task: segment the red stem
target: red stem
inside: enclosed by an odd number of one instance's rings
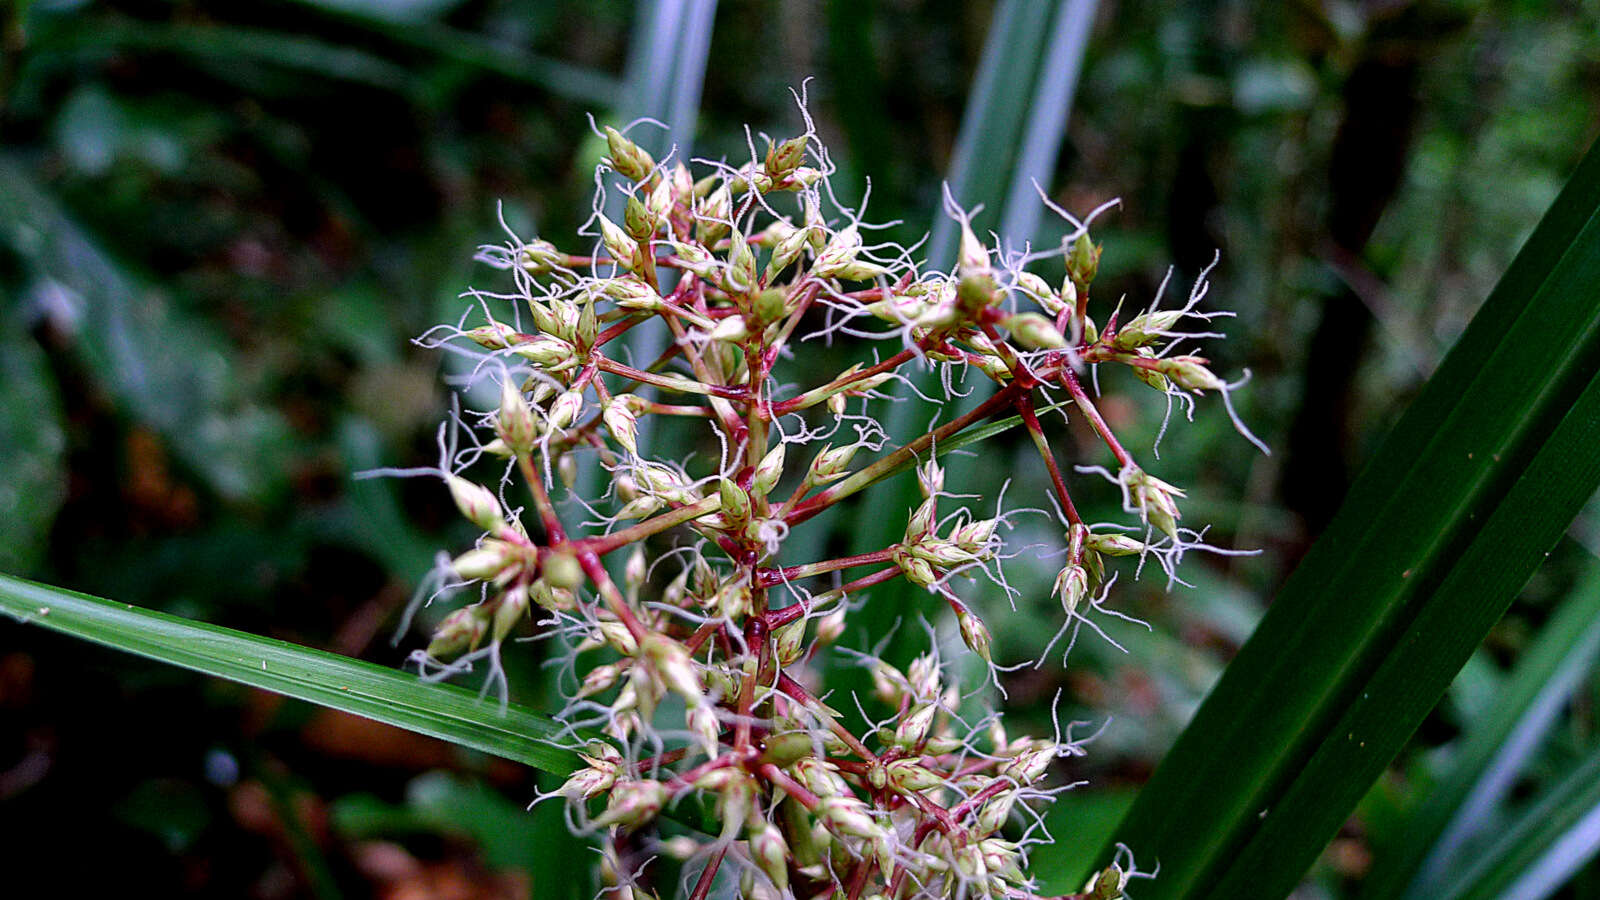
[[[1075,402],[1110,449],[1120,465],[1126,466],[1132,463],[1132,457],[1121,445],[1103,418],[1090,400],[1076,376],[1069,367],[1063,366],[1059,372],[1060,380],[1072,395]]]
[[[1082,520],[1071,499],[1062,474],[1046,439],[1041,425],[1034,411],[1030,395],[1024,394],[1018,398],[1017,407],[1020,415],[1048,469],[1055,492],[1069,523],[1080,524]]]

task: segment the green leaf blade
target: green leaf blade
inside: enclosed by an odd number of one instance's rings
[[[1600,275],[1600,155],[1592,151],[1473,323],[1355,485],[1343,509],[1295,574],[1143,792],[1117,836],[1144,858],[1160,859],[1163,876],[1140,893],[1152,897],[1281,896],[1290,890],[1366,788],[1401,746],[1600,480],[1591,447],[1600,439],[1600,307],[1592,287]]]
[[[553,743],[575,737],[561,722],[515,705],[505,707],[456,686],[422,682],[415,676],[333,654],[44,585],[0,574],[0,610],[21,623],[39,626],[133,654],[350,713],[511,760],[558,775],[567,775],[581,766],[574,753]]]

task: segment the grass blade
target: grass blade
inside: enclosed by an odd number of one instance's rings
[[[656,4],[640,4],[623,81],[619,117],[623,123],[642,117],[651,117],[669,126],[667,131],[644,129],[629,136],[660,160],[673,145],[679,148],[679,158],[686,162],[691,155],[717,0],[667,0]]]
[[[1592,150],[1446,360],[1367,467],[1327,532],[1308,555],[1143,791],[1116,836],[1147,860],[1160,860],[1162,877],[1141,890],[1141,898],[1283,896],[1291,890],[1360,797],[1442,694],[1461,666],[1600,482],[1600,299],[1600,153]]]
[[[1436,896],[1462,860],[1461,849],[1467,841],[1480,835],[1489,814],[1500,806],[1512,784],[1600,654],[1600,569],[1599,565],[1541,630],[1536,642],[1523,654],[1486,717],[1473,724],[1443,781],[1428,790],[1425,801],[1408,818],[1392,845],[1379,848],[1374,869],[1363,885],[1363,896],[1374,899],[1400,895],[1419,898]]]
[[[1035,189],[1035,184],[1047,189],[1063,139],[1097,6],[1097,0],[1066,0],[1061,5],[1036,78],[1027,124],[1003,208],[999,233],[1005,240],[1018,247],[1035,238],[1043,208]]]
[[[512,704],[502,712],[498,704],[456,686],[424,683],[415,676],[333,654],[36,583],[0,574],[0,611],[23,623],[39,626],[155,660],[344,711],[511,760],[559,775],[569,774],[581,765],[574,753],[548,743],[565,735],[562,723]]]
[[[1540,900],[1558,891],[1600,848],[1600,749],[1596,750],[1510,825],[1488,849],[1473,856],[1469,864],[1458,869],[1451,885],[1440,887],[1428,897],[1447,900]]]

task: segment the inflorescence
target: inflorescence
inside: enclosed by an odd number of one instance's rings
[[[859,736],[825,700],[809,662],[838,638],[873,586],[903,577],[949,606],[964,644],[994,672],[989,629],[954,590],[954,576],[983,574],[1001,584],[1007,513],[984,519],[954,501],[937,458],[939,447],[996,418],[1019,417],[1048,473],[1066,552],[1054,589],[1069,627],[1105,601],[1106,557],[1154,558],[1169,575],[1185,550],[1204,546],[1202,532],[1181,525],[1183,491],[1145,471],[1112,432],[1084,385],[1097,365],[1118,365],[1192,414],[1195,395],[1230,390],[1201,357],[1175,351],[1185,339],[1219,335],[1178,329],[1221,314],[1200,312],[1204,275],[1182,307],[1091,320],[1087,309],[1101,251],[1083,222],[1050,204],[1072,227],[1060,248],[1041,253],[988,247],[947,197],[962,238],[954,271],[929,270],[909,248],[869,241],[874,228],[832,195],[829,158],[808,123],[806,134],[774,143],[742,165],[702,160],[703,178],[670,157],[659,163],[616,129],[604,129],[611,156],[599,167],[590,252],[571,254],[542,239],[485,247],[478,258],[511,274],[510,294],[469,293],[484,324],[430,334],[431,347],[465,336],[481,347],[474,375],[499,383],[499,402],[448,440],[438,470],[461,513],[484,533],[476,545],[439,566],[440,594],[470,589],[479,599],[447,615],[418,659],[427,675],[453,674],[484,660],[497,673],[501,645],[522,629],[557,642],[572,685],[563,718],[585,763],[558,791],[576,826],[603,836],[602,869],[612,897],[655,897],[651,859],[683,859],[682,891],[702,899],[721,878],[748,898],[1036,897],[1027,854],[1050,839],[1038,810],[1063,789],[1044,784],[1054,760],[1083,754],[1082,739],[1008,736],[997,714],[963,718],[951,665],[932,651],[902,670],[865,654],[883,722]],[[913,468],[922,495],[897,542],[862,555],[809,561],[784,557],[790,530],[885,478]],[[1092,525],[1081,518],[1040,416],[1048,411],[1082,416],[1111,450],[1116,469],[1093,468],[1117,486],[1134,526]],[[930,370],[947,397],[986,383],[961,412],[898,447],[872,416],[871,400]],[[705,453],[685,461],[651,455],[653,426],[671,417],[703,427]],[[820,375],[817,346],[844,335],[882,342],[874,362]],[[1135,868],[1123,852],[1075,897],[1118,898]],[[506,461],[494,489],[458,474],[485,457]],[[1068,277],[1056,287],[1026,268],[1046,256],[1063,256]],[[665,349],[652,359],[631,359],[646,328],[662,329]],[[605,476],[601,488],[581,497],[579,460]],[[657,819],[667,813],[700,826],[669,838]],[[620,223],[602,214],[609,190],[625,194]],[[507,497],[517,479],[531,506],[527,513]]]

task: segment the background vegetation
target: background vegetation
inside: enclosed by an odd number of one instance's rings
[[[467,535],[434,483],[351,481],[363,467],[426,464],[446,397],[439,358],[408,339],[458,314],[460,290],[492,279],[470,261],[476,244],[498,239],[497,210],[520,230],[566,235],[586,216],[591,168],[603,151],[586,124],[657,114],[701,155],[742,154],[744,125],[785,134],[799,125],[788,90],[811,75],[812,109],[852,191],[872,176],[871,210],[911,239],[932,227],[942,178],[989,204],[990,227],[1031,229],[1007,200],[1028,132],[1071,108],[1059,152],[1038,179],[1069,210],[1124,199],[1104,221],[1102,279],[1142,303],[1172,264],[1183,285],[1221,249],[1212,298],[1238,313],[1216,368],[1256,376],[1236,398],[1276,455],[1254,458],[1215,414],[1167,435],[1159,476],[1193,488],[1192,516],[1259,558],[1190,561],[1191,589],[1141,582],[1121,603],[1155,627],[1118,633],[1129,653],[1086,640],[1064,670],[1055,661],[1015,676],[1010,703],[1024,717],[1062,689],[1075,717],[1113,723],[1065,776],[1089,782],[1061,804],[1070,840],[1040,871],[1061,878],[1087,862],[1290,571],[1330,520],[1351,480],[1472,315],[1594,139],[1600,115],[1600,3],[1475,2],[1098,4],[1075,92],[1050,77],[1055,33],[1082,3],[540,3],[511,0],[53,3],[7,5],[0,99],[0,571],[396,666],[413,643],[390,645],[399,612],[434,551]],[[576,850],[552,809],[522,813],[536,783],[530,770],[356,719],[7,624],[0,631],[0,816],[28,827],[9,837],[8,854],[46,869],[67,889],[136,883],[216,896],[555,896]],[[1352,896],[1473,744],[1463,737],[1527,681],[1528,707],[1559,666],[1508,675],[1540,654],[1562,599],[1588,597],[1600,522],[1583,515],[1300,888],[1306,896]],[[1574,669],[1485,821],[1511,821],[1595,747],[1600,689],[1580,616],[1554,658]],[[1034,654],[1052,610],[1048,568],[1016,561],[1016,581],[1034,600],[1014,614],[987,613],[1003,659]],[[547,690],[531,650],[514,676],[513,697],[536,709]],[[1126,435],[1156,421],[1134,395],[1104,405]],[[1021,465],[972,467],[977,489],[1008,468],[1026,493],[1043,474]],[[1584,871],[1565,891],[1592,897],[1600,880]],[[1002,462],[1019,450],[1008,435],[983,450]],[[1085,435],[1081,462],[1100,462]]]

